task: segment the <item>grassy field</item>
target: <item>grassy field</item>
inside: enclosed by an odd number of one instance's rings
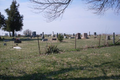
[[[6,42],[8,44],[5,46],[4,47],[3,43],[6,43],[2,41],[0,41],[0,80],[53,80],[51,79],[56,80],[120,80],[120,46],[114,46],[98,48],[86,48],[89,46],[98,46],[98,39],[94,39],[92,36],[90,39],[87,39],[77,40],[77,49],[84,48],[84,49],[77,51],[74,50],[74,44],[75,40],[73,39],[66,39],[61,43],[57,41],[51,41],[51,38],[47,38],[50,40],[45,42],[40,41],[41,56],[40,54],[39,56],[38,49],[37,39],[35,38],[31,40],[23,40],[21,44],[17,44],[23,49],[17,50],[12,47],[16,45],[13,41]],[[63,51],[58,54],[56,54],[46,55],[44,54],[46,47],[47,44],[53,44],[59,46],[57,47]],[[104,40],[104,35],[103,38],[101,40],[101,45],[103,45],[105,41]],[[109,43],[112,43],[112,40],[110,40]]]

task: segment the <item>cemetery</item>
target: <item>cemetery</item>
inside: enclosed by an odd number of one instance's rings
[[[3,32],[0,32],[0,80],[120,80],[120,34],[115,34],[119,32],[119,23],[120,17],[119,19],[120,5],[120,0],[75,0],[75,2],[72,0],[23,0],[19,0],[19,3],[17,3],[17,0],[12,0],[11,6],[10,4],[11,0],[1,0],[0,3],[1,8],[0,17],[0,28]],[[97,17],[92,15],[91,12],[85,12],[92,9],[92,13],[99,15],[104,14],[108,10],[108,14],[101,18],[101,16],[97,18]],[[117,17],[113,15],[112,10],[117,13]],[[63,14],[65,14],[65,18],[59,20],[58,17],[62,18]],[[44,20],[48,22],[56,21],[50,24],[44,22]],[[99,31],[106,32],[103,34],[99,33]],[[40,13],[45,19],[42,18],[38,13]],[[76,33],[71,33],[71,32],[79,31]],[[73,1],[74,5],[70,5]],[[22,30],[24,30],[22,35],[21,32]],[[35,31],[28,30],[30,29],[35,30]],[[83,5],[85,2],[85,8]],[[41,32],[45,30],[47,32]],[[82,3],[80,2],[85,1]],[[88,5],[87,7],[86,2]],[[20,12],[19,10],[20,7]]]
[[[69,80],[79,79],[86,80],[99,80],[110,79],[115,80],[113,79],[119,80],[120,78],[120,50],[120,35],[110,35],[100,34],[102,35],[97,34],[93,34],[93,35],[89,33],[89,35],[86,33],[66,34],[61,34],[62,37],[63,35],[63,39],[61,42],[58,40],[59,36],[59,33],[55,34],[54,32],[50,35],[51,34],[48,35],[43,32],[39,35],[36,35],[36,32],[33,32],[32,34],[34,38],[21,36],[16,37],[12,38],[13,37],[4,36],[4,40],[2,40],[3,36],[1,36],[0,45],[0,79],[3,80],[15,80],[13,79],[22,80],[40,80],[40,79],[44,80],[48,80],[52,79],[56,80],[60,79]]]

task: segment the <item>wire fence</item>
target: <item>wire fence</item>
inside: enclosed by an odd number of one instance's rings
[[[19,38],[17,37],[18,40],[20,38],[21,42],[22,43],[15,43],[15,41],[14,41],[16,38],[15,39],[11,38],[5,38],[4,36],[4,40],[1,40],[0,43],[0,50],[3,54],[3,52],[7,52],[7,51],[19,53],[32,54],[44,54],[46,50],[46,47],[50,45],[56,45],[60,50],[64,51],[68,51],[76,49],[89,48],[94,48],[108,46],[114,45],[112,44],[118,43],[120,42],[120,35],[116,35],[115,38],[115,43],[114,43],[113,36],[114,35],[109,35],[109,36],[104,34],[103,35],[99,35],[95,37],[93,35],[89,36],[88,35],[88,39],[75,39],[75,35],[73,39],[66,38],[61,42],[60,42],[56,39],[54,38],[56,37],[53,37],[49,36],[51,37],[46,36],[45,38],[46,40],[44,41],[40,38],[42,37],[33,37],[35,38],[28,37],[19,37]],[[20,50],[15,50],[18,49]]]

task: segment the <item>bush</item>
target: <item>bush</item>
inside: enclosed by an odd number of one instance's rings
[[[58,39],[61,43],[63,40],[63,35],[61,34],[58,35]]]
[[[47,46],[45,54],[58,53],[59,53],[59,48],[58,50],[57,46],[53,45],[48,45],[50,46]]]

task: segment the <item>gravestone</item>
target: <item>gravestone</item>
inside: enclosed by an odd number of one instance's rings
[[[32,32],[32,36],[35,37],[36,37],[36,32],[34,32],[36,31]]]
[[[2,44],[5,46],[8,44],[6,43]]]
[[[54,32],[53,30],[52,35],[52,37],[55,37]]]
[[[94,33],[94,38],[96,38],[97,37],[97,33],[95,31]]]
[[[15,39],[14,43],[21,43],[21,41],[18,37],[17,39]]]
[[[42,39],[44,39],[44,32],[42,32]]]
[[[91,36],[90,33],[89,31],[89,36]]]
[[[69,39],[74,39],[74,37],[69,37]]]
[[[83,33],[83,34],[82,38],[87,39],[88,39],[88,37],[87,33]]]
[[[66,36],[65,32],[63,36]]]
[[[110,40],[110,36],[108,34],[106,37],[106,40]]]
[[[42,39],[42,41],[48,41],[48,39]]]
[[[76,34],[76,39],[81,39],[81,34],[79,33]]]
[[[58,39],[58,32],[56,36],[57,36]]]
[[[52,38],[52,40],[58,40],[56,38]]]
[[[95,37],[97,35],[95,31],[94,33]]]
[[[68,36],[64,36],[64,39],[68,38],[66,37]]]
[[[42,34],[39,35],[42,37]]]
[[[75,36],[74,32],[73,35],[74,36]]]

